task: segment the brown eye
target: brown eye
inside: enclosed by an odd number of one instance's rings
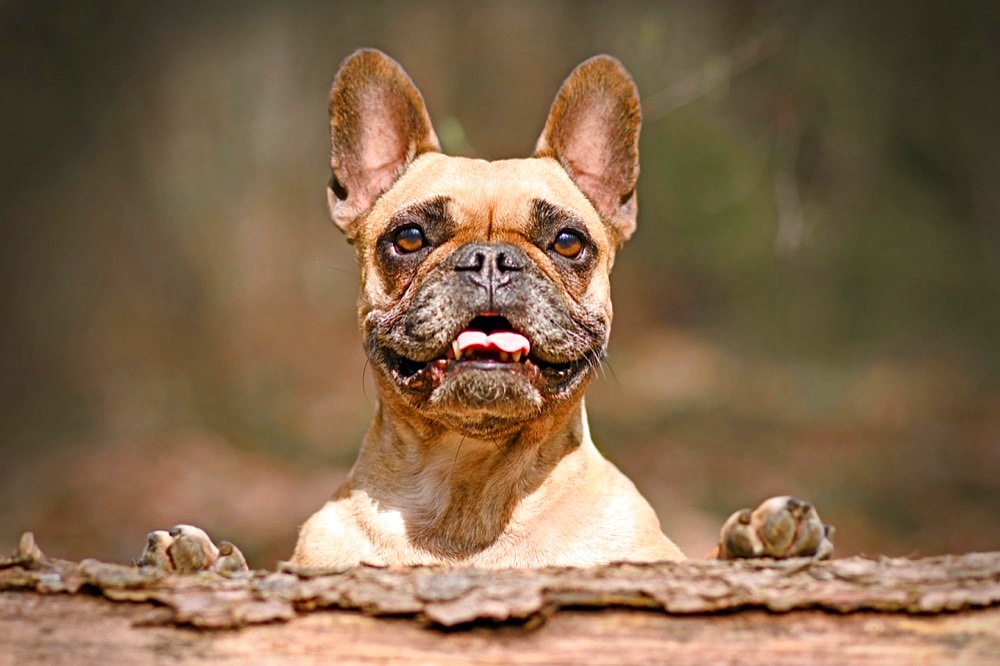
[[[575,258],[582,252],[584,245],[583,240],[579,234],[573,231],[567,230],[563,230],[557,234],[552,247],[559,255],[568,258]]]
[[[397,250],[406,254],[415,252],[428,245],[421,229],[415,226],[406,226],[397,230],[393,238],[393,243]]]

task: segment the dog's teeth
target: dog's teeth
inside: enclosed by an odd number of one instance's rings
[[[511,356],[514,362],[519,362],[522,356],[522,352],[518,351],[511,353]]]
[[[452,349],[455,359],[456,360],[460,360],[462,355],[462,351],[459,347],[458,340],[452,342]]]
[[[507,362],[509,359],[509,355],[506,351],[501,351],[499,355],[500,360],[503,362]]]

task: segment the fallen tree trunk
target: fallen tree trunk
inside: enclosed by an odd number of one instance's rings
[[[359,567],[340,572],[294,571],[173,576],[89,560],[78,563],[47,559],[24,543],[18,556],[0,564],[0,665],[11,654],[15,663],[74,661],[146,662],[165,650],[178,662],[255,658],[273,661],[482,661],[530,663],[886,663],[998,663],[1000,659],[1000,552],[910,560],[852,558],[820,562],[808,560],[622,564],[586,569],[502,570]]]

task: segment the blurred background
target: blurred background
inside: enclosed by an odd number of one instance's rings
[[[644,98],[639,231],[618,258],[614,282],[616,318],[608,365],[587,396],[595,440],[653,503],[667,532],[693,557],[707,553],[729,512],[787,492],[813,500],[837,530],[837,554],[924,555],[1000,547],[1000,6],[992,2],[392,2],[265,3],[0,2],[0,169],[0,404],[0,551],[12,549],[21,531],[32,530],[49,556],[127,561],[139,555],[147,531],[189,521],[242,546],[256,567],[290,556],[298,525],[325,501],[348,470],[369,421],[374,399],[354,319],[357,272],[353,252],[327,218],[328,157],[327,94],[337,64],[357,46],[379,46],[401,62],[422,91],[447,151],[490,159],[529,155],[560,82],[581,59],[599,52],[615,54],[634,75]]]

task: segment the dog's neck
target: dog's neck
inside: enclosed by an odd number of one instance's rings
[[[399,413],[380,401],[362,450],[343,491],[362,490],[383,510],[399,510],[412,543],[439,557],[462,559],[491,545],[504,531],[521,501],[552,478],[554,468],[570,455],[584,466],[593,450],[582,399],[546,416],[526,423],[522,429],[498,437],[474,438],[429,422],[414,412]]]

